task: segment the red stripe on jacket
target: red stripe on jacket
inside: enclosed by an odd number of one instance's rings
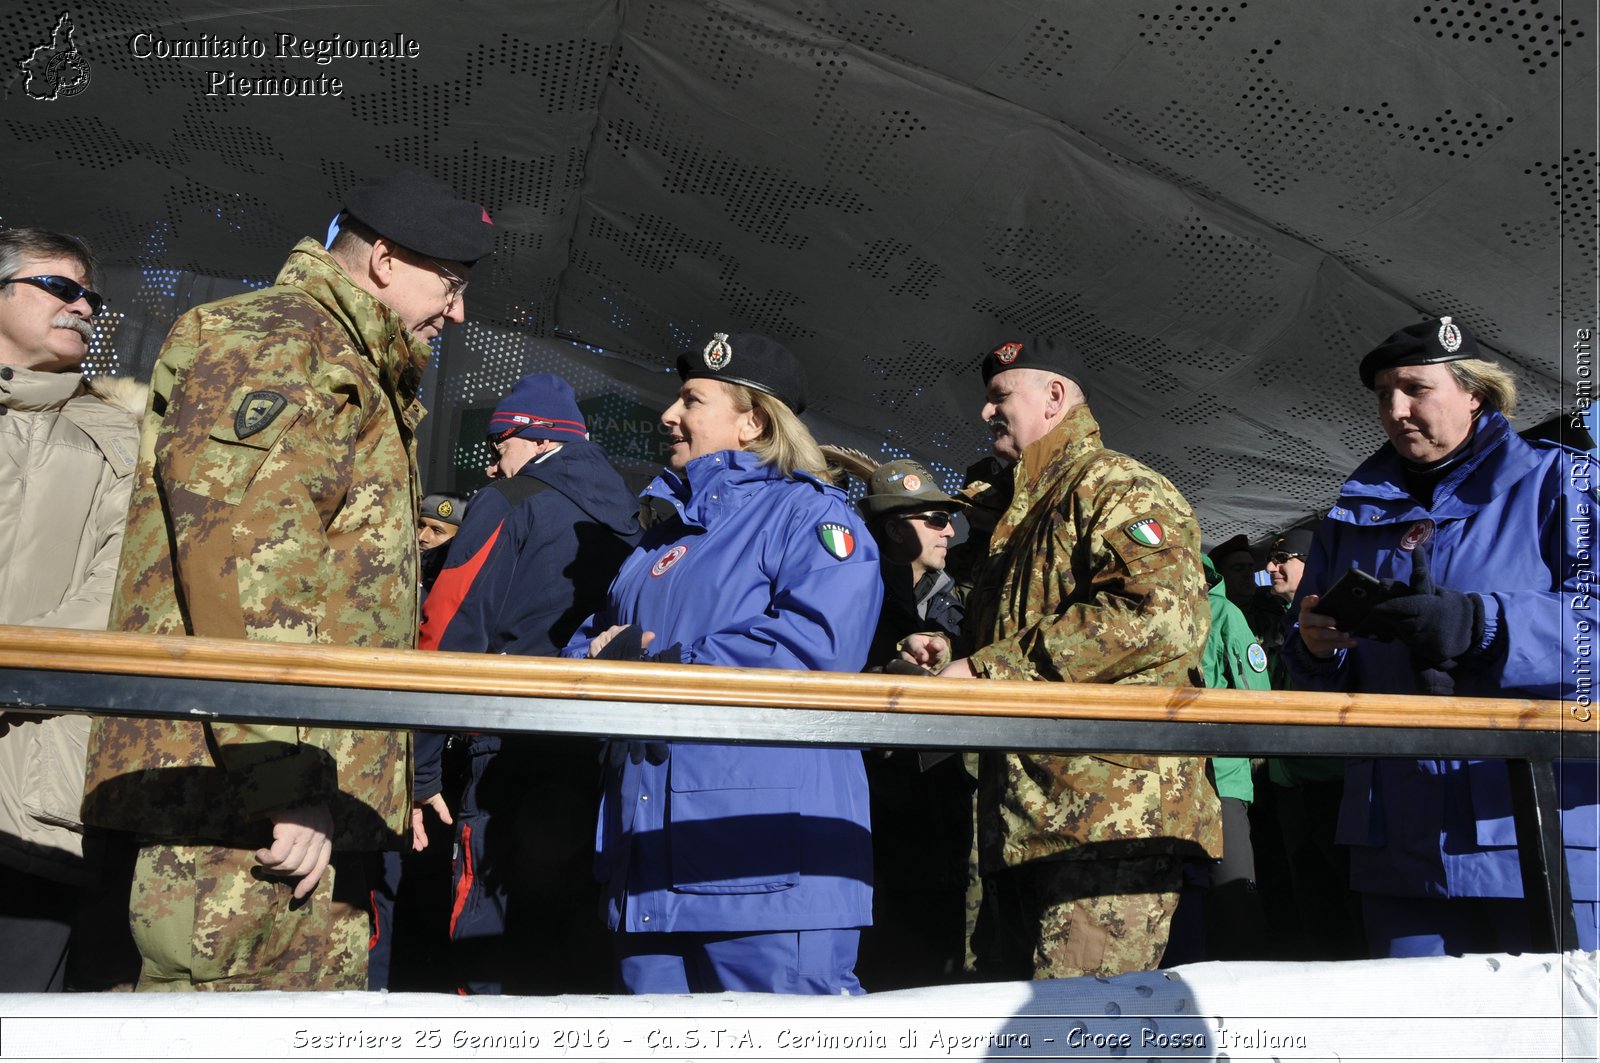
[[[424,605],[425,615],[420,629],[419,648],[425,650],[437,650],[447,628],[456,615],[488,557],[504,525],[503,519],[480,549],[461,566],[444,569],[437,578]]]

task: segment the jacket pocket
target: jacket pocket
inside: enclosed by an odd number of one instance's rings
[[[669,844],[672,889],[683,893],[713,895],[774,893],[792,888],[798,881],[801,818],[799,813],[800,773],[790,750],[707,746],[695,748],[675,747],[669,783],[671,791]]]
[[[273,392],[255,391],[242,386],[200,446],[194,449],[161,447],[159,457],[173,482],[192,493],[234,506],[242,502],[250,486],[281,439],[302,413],[301,405]]]

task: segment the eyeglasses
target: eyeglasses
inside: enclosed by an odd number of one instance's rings
[[[1298,553],[1292,553],[1280,551],[1268,555],[1267,560],[1272,563],[1281,567],[1286,564],[1289,560],[1294,559],[1305,560],[1305,555]]]
[[[929,513],[906,514],[903,519],[920,521],[931,529],[936,531],[945,529],[953,522],[953,515],[947,512],[929,512]]]
[[[427,260],[438,269],[447,283],[447,311],[462,297],[469,281],[457,275],[435,259]]]
[[[42,289],[69,305],[83,298],[88,304],[91,311],[91,317],[98,315],[104,304],[104,297],[67,277],[56,275],[41,275],[29,277],[13,277],[0,282],[0,287],[16,283],[25,283]]]

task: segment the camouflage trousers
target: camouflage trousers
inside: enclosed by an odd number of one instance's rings
[[[368,867],[375,854],[350,854],[329,867],[309,898],[291,904],[294,881],[268,877],[261,872],[251,849],[156,844],[141,847],[134,872],[129,916],[133,936],[142,960],[136,991],[243,990],[365,990],[370,923],[367,908]]]
[[[985,978],[1017,980],[1113,975],[1157,968],[1163,956],[1182,881],[1182,859],[1176,855],[1038,861],[984,876],[982,905],[971,942],[978,973]]]

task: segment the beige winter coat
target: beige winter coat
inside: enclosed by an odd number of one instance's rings
[[[106,624],[130,495],[145,388],[135,381],[102,377],[86,383],[78,373],[45,373],[0,365],[0,514],[0,623],[104,630]],[[30,717],[14,713],[0,716],[0,862],[22,871],[76,882],[81,862],[81,801],[89,720],[87,716]]]

